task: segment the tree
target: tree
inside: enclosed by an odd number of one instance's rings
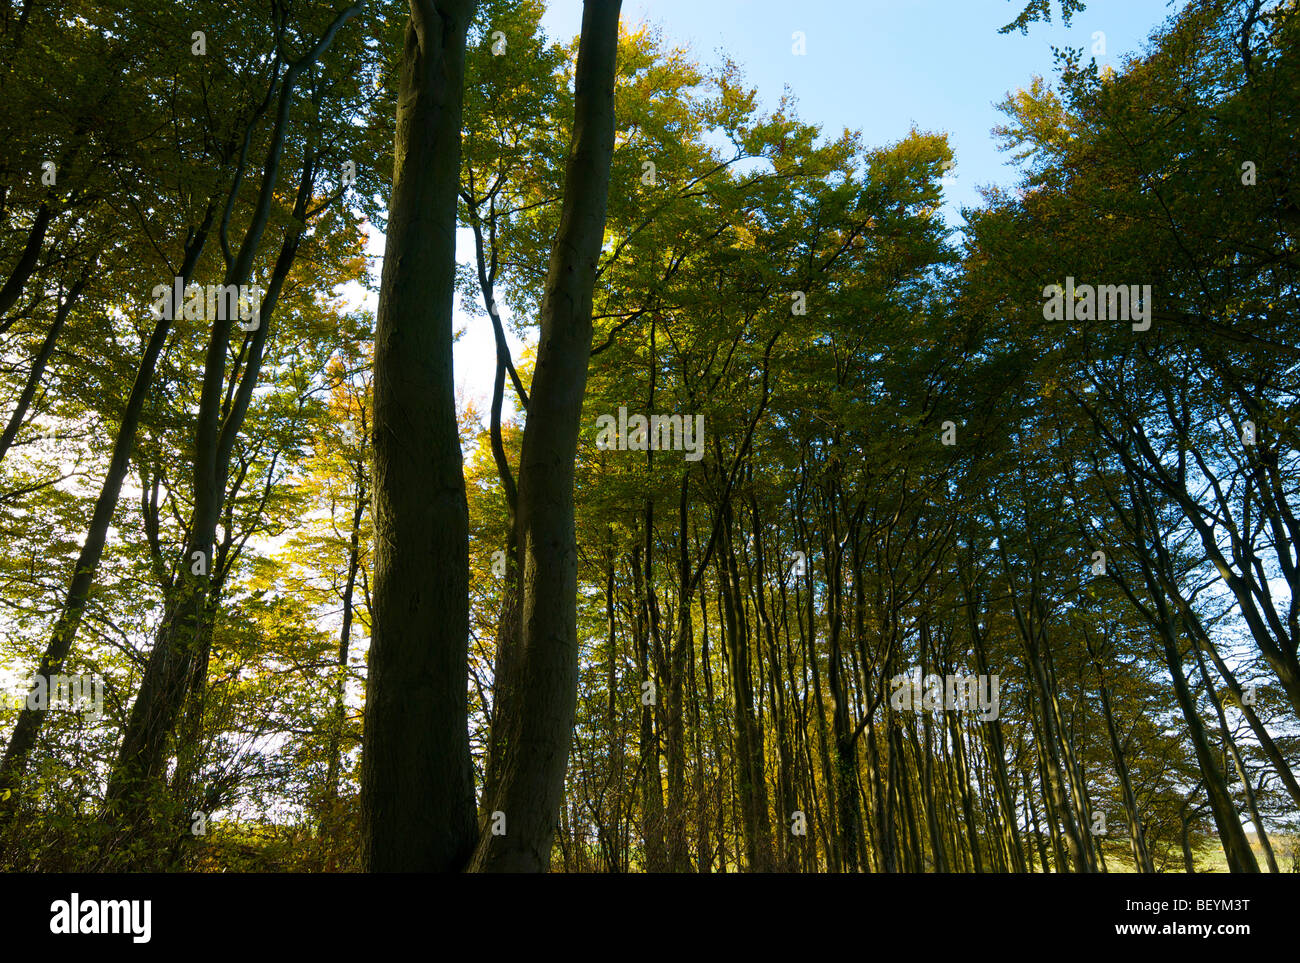
[[[363,864],[370,871],[454,871],[463,868],[475,842],[474,787],[467,731],[468,613],[468,526],[465,487],[454,397],[451,320],[455,273],[455,228],[459,178],[466,33],[476,8],[475,0],[411,0],[399,81],[393,185],[375,336],[373,518],[375,532],[372,635],[367,682],[362,773]]]
[[[519,680],[507,682],[505,693],[513,702],[498,709],[497,723],[508,731],[500,781],[486,811],[505,813],[507,832],[496,836],[489,823],[482,833],[470,868],[480,871],[543,871],[549,868],[552,839],[563,791],[577,694],[577,567],[573,491],[574,467],[592,337],[592,299],[604,229],[615,130],[614,91],[620,0],[585,0],[575,80],[575,118],[558,231],[552,248],[540,318],[540,341],[520,459],[517,501],[517,526],[522,588],[519,648],[514,664]]]

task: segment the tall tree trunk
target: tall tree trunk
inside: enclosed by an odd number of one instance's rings
[[[773,854],[766,785],[762,726],[756,717],[750,655],[750,635],[739,578],[732,535],[732,516],[730,504],[724,504],[721,509],[725,518],[719,557],[721,563],[719,577],[722,583],[728,631],[730,674],[734,697],[735,748],[748,870],[752,872],[771,871]]]
[[[612,788],[612,813],[608,822],[602,828],[607,872],[621,872],[623,865],[623,853],[621,845],[623,816],[627,798],[624,781],[625,742],[619,729],[619,718],[617,710],[618,680],[618,644],[616,611],[615,546],[612,526],[606,526],[608,545],[605,561],[605,597],[608,638],[606,673],[606,737],[609,741],[611,758],[607,784]]]
[[[492,248],[490,258],[485,248],[481,221],[475,205],[469,205],[469,218],[475,241],[476,263],[481,294],[493,328],[496,353],[496,363],[490,411],[490,445],[506,502],[508,517],[508,540],[504,550],[506,563],[497,628],[493,678],[493,700],[482,796],[484,800],[492,798],[505,754],[503,727],[496,724],[498,706],[512,702],[507,694],[516,683],[515,671],[519,645],[520,594],[517,525],[517,489],[502,435],[502,413],[506,373],[510,375],[520,405],[526,413],[527,394],[513,365],[495,298],[495,282],[498,260],[495,242],[495,221],[490,222]]]
[[[1223,773],[1214,757],[1195,699],[1183,669],[1183,657],[1174,628],[1174,615],[1156,567],[1168,568],[1168,558],[1160,543],[1157,524],[1157,510],[1150,500],[1150,492],[1140,477],[1130,476],[1128,483],[1128,495],[1133,512],[1132,525],[1138,544],[1144,547],[1153,536],[1157,546],[1157,558],[1154,562],[1146,553],[1138,553],[1136,559],[1154,606],[1152,620],[1159,637],[1173,684],[1176,699],[1188,728],[1188,735],[1195,751],[1228,867],[1230,872],[1259,872],[1258,865],[1243,831]],[[1132,599],[1132,591],[1117,572],[1110,576]]]
[[[1208,654],[1238,707],[1247,720],[1259,743],[1296,805],[1300,808],[1300,786],[1290,766],[1256,712],[1244,696],[1243,691],[1235,675],[1222,657],[1199,617],[1181,592],[1176,579],[1171,577],[1166,552],[1161,548],[1158,554],[1159,567],[1157,571],[1169,597],[1181,614],[1182,620],[1199,651]]]
[[[393,185],[375,337],[373,511],[375,542],[372,635],[369,657],[361,771],[362,859],[369,872],[460,870],[471,853],[476,832],[474,782],[467,724],[468,632],[468,513],[454,394],[452,322],[466,34],[478,0],[411,0],[399,85]]]
[[[591,344],[593,291],[604,230],[615,131],[614,96],[620,0],[586,0],[575,78],[575,122],[559,228],[551,254],[540,317],[540,341],[520,459],[517,520],[522,573],[522,598],[518,685],[510,694],[513,704],[500,706],[497,724],[506,726],[507,743],[500,778],[488,811],[505,813],[507,830],[502,836],[483,831],[471,865],[478,871],[545,871],[549,866],[555,821],[563,793],[577,695],[578,663],[576,616],[577,564],[573,491],[574,467]]]
[[[698,854],[696,866],[699,873],[711,872],[713,859],[705,789],[705,774],[706,760],[703,748],[703,730],[700,709],[700,696],[697,679],[693,636],[687,639],[692,648],[687,652],[687,659],[694,757],[693,784],[696,807],[697,844]],[[708,622],[705,592],[702,588],[700,594],[701,616],[701,646],[700,661],[707,673],[709,654]],[[711,697],[707,703],[711,717],[713,709]],[[685,602],[689,605],[689,595]]]
[[[1258,872],[1258,865],[1246,839],[1235,810],[1225,779],[1214,758],[1192,694],[1183,671],[1181,656],[1170,633],[1161,633],[1167,664],[1173,681],[1176,697],[1186,722],[1211,801],[1215,820],[1230,872]]]

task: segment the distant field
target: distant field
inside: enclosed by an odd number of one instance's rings
[[[1269,836],[1280,873],[1300,873],[1300,835],[1275,835]],[[1216,840],[1209,840],[1194,849],[1196,871],[1207,873],[1223,873],[1228,871],[1223,849]],[[1136,870],[1130,859],[1108,852],[1106,858],[1107,870],[1112,873],[1132,873]],[[1269,872],[1262,845],[1253,833],[1247,832],[1247,836],[1262,872]],[[1180,857],[1166,867],[1166,872],[1182,872],[1182,861]]]
[[[1300,836],[1292,835],[1270,835],[1269,839],[1272,845],[1279,871],[1283,873],[1300,872]],[[1215,843],[1200,848],[1196,853],[1197,870],[1205,872],[1227,872],[1227,865],[1222,848]],[[1262,845],[1253,833],[1246,833],[1261,870],[1267,873],[1268,869]]]

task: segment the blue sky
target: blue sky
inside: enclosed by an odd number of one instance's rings
[[[773,0],[623,0],[622,18],[626,25],[648,20],[661,26],[668,41],[688,46],[700,63],[716,63],[721,49],[744,68],[748,83],[759,91],[762,105],[773,108],[787,85],[798,99],[800,116],[832,135],[845,128],[860,130],[867,145],[881,145],[901,139],[914,124],[923,131],[948,132],[958,163],[947,192],[953,210],[980,202],[976,185],[995,183],[1010,187],[1017,177],[989,130],[1005,118],[994,106],[1037,74],[1053,77],[1052,45],[1078,47],[1091,56],[1094,31],[1105,33],[1106,52],[1097,62],[1119,66],[1126,54],[1140,52],[1151,30],[1184,5],[1182,0],[1091,0],[1067,30],[1060,22],[1057,0],[1053,0],[1053,23],[1032,25],[1028,35],[998,33],[1021,9],[1025,0],[808,0],[795,4]],[[550,0],[543,24],[550,36],[566,40],[580,31],[582,0]],[[791,37],[796,30],[805,33],[806,55],[793,55]]]

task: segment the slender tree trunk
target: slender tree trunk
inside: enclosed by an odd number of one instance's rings
[[[1120,782],[1128,818],[1129,833],[1135,865],[1139,872],[1151,873],[1155,871],[1146,846],[1145,835],[1125,756],[1120,741],[1113,715],[1109,690],[1099,663],[1097,667],[1099,693],[1113,757]]]
[[[646,871],[663,872],[667,864],[664,830],[664,812],[658,741],[655,726],[655,707],[645,697],[644,682],[650,682],[657,690],[658,684],[649,652],[649,614],[641,563],[642,548],[638,544],[632,551],[633,588],[636,611],[634,626],[634,640],[640,677],[638,691],[640,696],[639,745],[643,845]]]
[[[1162,556],[1160,570],[1166,590],[1181,612],[1182,619],[1200,652],[1208,654],[1218,673],[1234,698],[1235,703],[1246,718],[1263,751],[1270,761],[1296,805],[1300,808],[1300,785],[1288,763],[1252,706],[1245,698],[1241,687],[1236,677],[1224,660],[1189,603],[1184,599],[1175,581],[1169,578],[1167,569]]]
[[[123,412],[106,475],[94,505],[89,526],[75,565],[68,590],[36,674],[48,680],[50,675],[60,673],[72,646],[91,591],[123,484],[128,470],[141,415],[152,384],[154,372],[171,327],[173,313],[181,307],[175,304],[172,311],[164,311],[156,323],[148,341]],[[23,706],[0,767],[0,813],[1,821],[12,812],[17,796],[4,790],[15,790],[28,756],[35,743],[45,716],[45,712]],[[187,236],[179,277],[185,287],[193,275],[212,227],[215,208],[209,204],[203,222]]]
[[[705,789],[706,761],[703,749],[703,732],[693,635],[689,640],[692,649],[687,653],[688,678],[691,709],[691,722],[694,754],[693,785],[696,807],[697,846],[698,852],[696,867],[699,873],[707,873],[711,871],[714,856],[711,844],[707,802]],[[700,660],[706,667],[709,656],[709,646],[707,612],[704,593],[701,589],[701,649]],[[712,707],[710,698],[708,705],[711,715]],[[683,604],[689,604],[689,595]]]
[[[259,312],[260,323],[249,340],[247,359],[227,405],[223,405],[226,354],[233,318],[222,311],[212,323],[200,399],[194,456],[193,505],[179,579],[166,609],[108,781],[102,818],[115,833],[103,850],[105,857],[114,850],[129,850],[128,843],[155,821],[151,798],[162,786],[168,743],[187,698],[195,701],[193,712],[201,714],[214,619],[224,574],[217,570],[216,529],[226,494],[231,454],[251,402],[276,304],[294,261],[303,230],[314,177],[314,153],[310,145],[305,152],[290,223],[278,252]],[[226,286],[247,280],[270,213],[271,201],[285,139],[294,77],[325,50],[337,29],[359,9],[355,7],[337,17],[334,26],[306,57],[289,68],[281,91],[277,122],[267,157],[257,208],[234,261],[226,268]],[[192,742],[197,726],[181,741],[178,764],[183,779],[197,763]],[[175,819],[175,813],[162,812],[163,824]]]
[[[0,435],[0,461],[4,458],[17,436],[25,419],[29,407],[39,388],[47,364],[70,312],[88,279],[88,275],[83,274],[68,291],[58,305],[54,318],[44,340],[33,359],[27,379],[4,431]]]
[[[755,716],[755,705],[750,656],[749,630],[734,552],[730,504],[721,508],[725,516],[719,560],[728,629],[729,652],[734,700],[735,746],[748,870],[752,872],[766,872],[772,869],[772,842],[767,799],[762,728]]]
[[[620,0],[586,0],[575,81],[575,127],[566,176],[560,227],[552,250],[541,311],[539,348],[522,448],[518,490],[518,526],[523,588],[518,686],[497,724],[507,726],[506,755],[490,811],[504,812],[508,828],[504,835],[481,834],[471,868],[482,871],[545,871],[549,866],[556,815],[562,798],[575,710],[578,672],[576,615],[577,569],[573,491],[574,466],[591,343],[593,290],[603,237],[615,129],[614,90]]]
[[[1135,556],[1154,606],[1154,627],[1158,633],[1173,684],[1176,699],[1187,726],[1189,738],[1195,751],[1228,867],[1230,872],[1259,872],[1258,865],[1243,831],[1224,776],[1216,761],[1183,667],[1183,658],[1174,629],[1173,615],[1159,575],[1152,560],[1144,553]],[[1128,487],[1134,533],[1139,543],[1145,545],[1157,518],[1155,506],[1150,502],[1146,486],[1138,476],[1130,476]],[[1160,547],[1157,535],[1157,559],[1162,569],[1168,569],[1168,558]],[[1121,584],[1131,597],[1132,592],[1116,573],[1112,578]]]
[[[1230,872],[1258,872],[1258,864],[1246,840],[1221,771],[1213,757],[1206,734],[1183,670],[1181,657],[1169,633],[1163,633],[1163,643],[1176,697],[1185,719],[1212,804],[1216,823]]]
[[[612,815],[603,833],[607,843],[604,854],[608,872],[620,872],[623,864],[623,857],[620,844],[623,815],[627,797],[624,780],[625,764],[625,742],[620,728],[617,707],[618,683],[618,645],[616,607],[615,551],[612,527],[607,527],[606,533],[609,543],[605,569],[605,588],[606,620],[608,635],[606,662],[607,705],[606,710],[606,737],[609,741],[611,758],[610,771],[607,775],[607,784],[612,787]]]
[[[1024,793],[1023,797],[1027,811],[1027,825],[1031,825],[1035,842],[1043,872],[1046,873],[1050,871],[1050,866],[1040,826],[1037,809],[1033,802],[1032,788],[1027,774],[1022,774],[1022,780]],[[1031,870],[1032,868],[1032,849],[1031,851]]]
[[[1004,831],[1014,871],[1021,873],[1028,871],[1020,841],[1013,793],[1007,771],[1001,724],[1000,719],[991,719],[983,723],[985,741],[993,771],[1004,824]],[[967,605],[969,630],[972,637],[978,672],[986,677],[990,675],[985,644],[984,634],[980,627],[973,605]]]
[[[42,202],[38,208],[23,251],[6,281],[0,288],[0,318],[17,302],[24,287],[36,268],[39,260],[40,252],[52,215],[51,207],[48,202]]]
[[[508,540],[503,549],[506,563],[497,631],[493,677],[493,701],[482,796],[484,800],[492,798],[505,754],[505,728],[496,724],[498,707],[513,700],[508,694],[517,683],[516,676],[520,626],[520,578],[517,529],[517,488],[504,445],[501,420],[506,374],[510,375],[520,404],[526,412],[527,395],[512,362],[495,298],[495,278],[498,261],[495,245],[495,222],[491,223],[492,250],[490,259],[485,251],[481,220],[474,205],[469,205],[470,219],[475,241],[476,262],[481,293],[493,327],[496,352],[496,364],[490,412],[490,445],[506,502],[508,517]]]
[[[355,469],[354,497],[355,501],[350,527],[347,574],[342,595],[342,615],[337,658],[336,678],[334,684],[334,701],[329,720],[327,753],[328,765],[324,795],[318,833],[330,845],[332,869],[334,842],[339,827],[338,792],[341,764],[341,746],[346,717],[346,692],[351,635],[355,609],[354,600],[357,576],[360,568],[360,532],[367,496],[366,465],[357,462]]]
[[[1249,779],[1249,775],[1232,734],[1224,711],[1209,675],[1200,649],[1193,645],[1193,649],[1202,681],[1206,688],[1207,695],[1213,705],[1226,751],[1230,757],[1241,781],[1249,813],[1261,845],[1269,872],[1278,873],[1279,869],[1276,858],[1258,809],[1255,793]]]

